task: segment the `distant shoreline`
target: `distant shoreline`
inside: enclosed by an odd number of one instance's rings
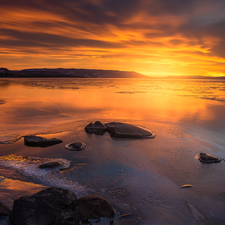
[[[17,71],[9,70],[5,68],[0,68],[0,77],[5,78],[148,78],[148,77],[139,73],[133,71],[129,71],[107,70],[101,70],[81,69],[64,69],[60,68],[54,69],[28,69]]]
[[[0,68],[0,78],[132,78],[155,79],[205,79],[209,80],[210,79],[216,80],[221,79],[225,79],[225,75],[224,77],[213,77],[196,75],[180,76],[168,76],[160,77],[148,76],[132,71],[107,70],[87,69],[62,69],[64,68],[50,69],[44,68],[39,69],[35,69],[13,70],[9,70],[6,68]]]
[[[150,79],[155,80],[153,79],[160,80],[224,80],[225,82],[225,77],[209,77],[205,76],[199,77],[194,77],[190,76],[186,77],[175,76],[169,77],[147,77],[149,76],[141,77],[91,77],[73,76],[68,76],[64,75],[60,76],[23,76],[2,76],[0,73],[0,79],[7,79],[11,78],[12,79],[29,78],[66,78],[83,79]]]

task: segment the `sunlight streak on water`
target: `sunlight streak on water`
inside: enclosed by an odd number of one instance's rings
[[[5,119],[0,122],[0,143],[7,141],[13,141],[24,135],[62,131],[62,126],[64,126],[64,131],[70,129],[68,124],[75,121],[88,120],[97,118],[118,120],[132,118],[135,120],[149,120],[178,123],[184,120],[195,121],[207,121],[216,119],[212,107],[218,107],[223,103],[225,86],[225,82],[195,81],[174,81],[132,79],[22,79],[8,81],[6,86],[2,85],[0,90],[1,102],[1,106],[0,117]],[[5,84],[5,80],[0,80],[0,83]],[[218,116],[222,117],[222,113]]]

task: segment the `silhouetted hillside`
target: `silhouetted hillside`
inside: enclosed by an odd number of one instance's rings
[[[148,78],[148,77],[136,72],[131,71],[127,71],[107,70],[101,70],[81,69],[62,69],[64,68],[50,69],[45,68],[43,69],[27,69],[19,71],[10,71],[6,69],[1,71],[0,72],[0,77],[18,77],[16,78],[23,77],[54,77],[67,77],[86,78]]]
[[[0,77],[13,77],[14,75],[15,74],[6,68],[0,68]]]

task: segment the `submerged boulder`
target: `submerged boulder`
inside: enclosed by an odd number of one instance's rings
[[[40,165],[39,164],[39,168],[43,169],[46,168],[52,168],[57,167],[61,165],[60,162],[56,161],[50,161],[52,162],[47,162]]]
[[[60,143],[62,143],[62,140],[54,138],[50,139],[42,138],[44,137],[29,135],[31,136],[24,136],[24,144],[28,146],[39,147],[46,147]]]
[[[70,143],[65,146],[65,148],[72,151],[76,151],[83,150],[86,146],[86,144],[81,142],[78,142],[74,143]]]
[[[83,222],[88,221],[88,219],[98,219],[102,217],[108,217],[112,219],[112,218],[115,214],[115,211],[111,204],[105,199],[99,196],[95,195],[88,195],[79,199],[78,198],[78,203],[80,211],[80,217]]]
[[[88,124],[85,128],[85,131],[88,133],[100,134],[100,135],[105,133],[107,130],[106,126],[99,121],[94,122],[96,123],[92,123],[92,122]]]
[[[3,216],[9,216],[11,212],[11,211],[4,203],[0,202],[0,217]]]
[[[59,188],[53,187],[55,188],[48,188],[41,191],[33,195],[29,196],[25,196],[18,199],[14,201],[12,212],[10,216],[10,221],[12,225],[73,225],[79,225],[79,214],[77,201],[77,197],[73,192]]]
[[[204,163],[216,163],[221,161],[223,159],[221,158],[210,154],[204,153],[199,153],[198,157],[199,161],[203,162]]]
[[[113,122],[109,123],[106,123],[105,126],[107,127],[108,131],[112,137],[121,138],[134,138],[141,139],[150,138],[154,138],[155,136],[155,134],[151,132],[151,131],[141,127],[125,123],[122,123]]]

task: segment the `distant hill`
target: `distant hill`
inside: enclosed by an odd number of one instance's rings
[[[0,77],[10,77],[14,76],[14,73],[10,71],[6,68],[0,68]]]
[[[83,69],[65,69],[61,68],[53,69],[49,69],[45,68],[41,69],[28,69],[17,71],[9,71],[8,69],[4,68],[0,68],[0,77],[12,77],[19,78],[28,77],[30,78],[37,77],[55,78],[60,77],[62,78],[66,77],[83,78],[148,78],[148,77],[136,72],[130,71],[107,70]]]

